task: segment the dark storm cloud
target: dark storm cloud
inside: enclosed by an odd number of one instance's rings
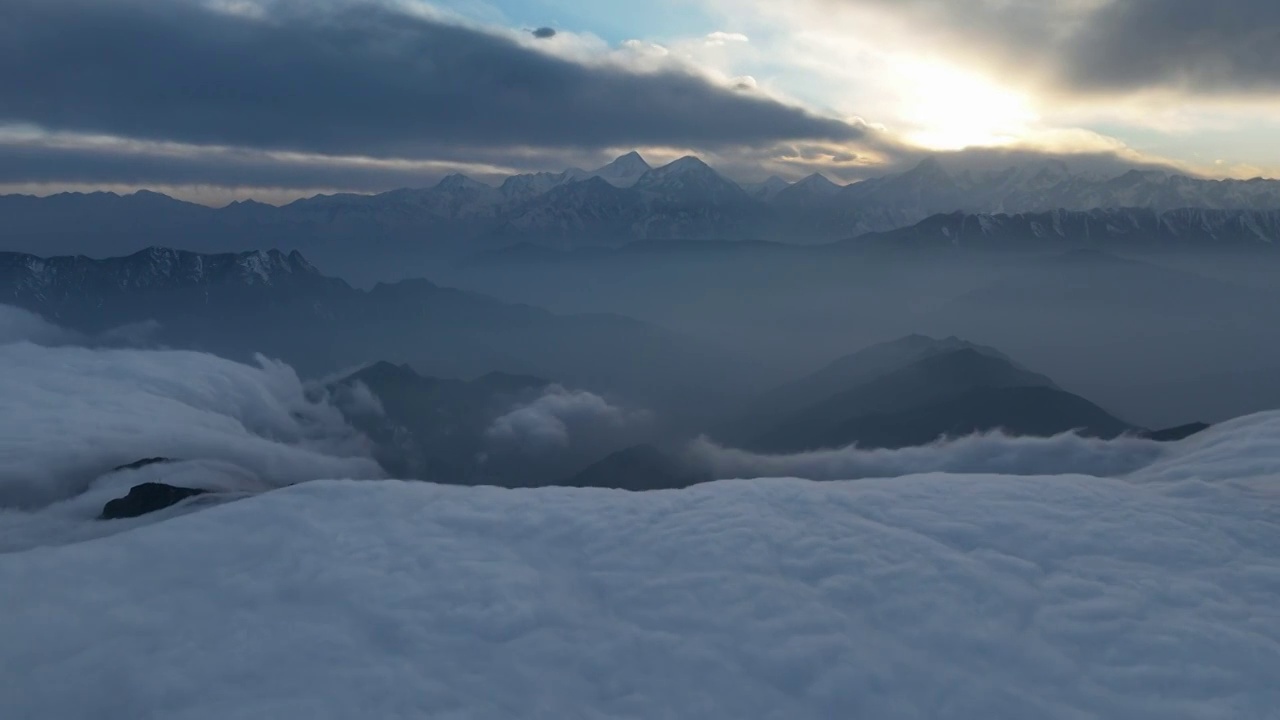
[[[921,34],[943,36],[960,51],[979,55],[1013,73],[1035,72],[1065,90],[1077,92],[1119,93],[1151,88],[1175,89],[1207,94],[1265,92],[1280,89],[1280,3],[1275,0],[1105,0],[1100,3],[1070,0],[830,0],[848,6],[873,7],[896,14]]]
[[[211,151],[158,153],[128,152],[109,147],[63,147],[35,144],[0,144],[0,184],[47,183],[158,185],[172,186],[193,185],[322,188],[337,188],[358,191],[380,191],[403,187],[418,187],[434,184],[448,169],[425,169],[393,163],[354,163],[320,158],[310,161],[304,158],[280,158],[256,151],[231,148]]]
[[[554,37],[558,32],[553,28],[547,27],[540,27],[531,31],[533,36],[540,39],[545,39]]]
[[[183,0],[4,0],[0,8],[0,122],[32,123],[53,130],[110,134],[134,138],[332,153],[406,157],[431,155],[442,147],[483,146],[594,147],[628,145],[712,146],[793,138],[854,139],[861,129],[769,100],[717,87],[698,77],[673,71],[649,74],[577,64],[522,47],[513,40],[404,13],[373,2],[327,4],[273,3],[262,13],[221,12]]]
[[[1149,86],[1166,86],[1207,92],[1266,91],[1280,89],[1280,3],[1275,0],[1118,0],[1092,15],[1087,25],[1074,33],[1063,64],[1064,75],[1075,86],[1083,89],[1128,90]]]

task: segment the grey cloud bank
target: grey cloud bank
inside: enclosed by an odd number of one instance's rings
[[[1098,2],[1047,2],[1040,0],[993,2],[986,0],[828,0],[846,6],[875,7],[898,15],[904,22],[924,32],[937,32],[963,51],[987,57],[1014,72],[1040,73],[1067,91],[1107,94],[1159,89],[1211,95],[1265,93],[1280,88],[1280,5],[1270,0],[1105,0]]]
[[[681,72],[636,73],[613,67],[581,65],[524,47],[507,38],[410,14],[378,2],[345,2],[315,5],[280,3],[264,6],[263,15],[221,12],[184,0],[159,4],[135,0],[13,0],[1,12],[0,65],[24,70],[0,77],[0,122],[35,124],[50,129],[150,139],[317,152],[419,157],[452,145],[586,147],[657,144],[716,146],[798,138],[855,139],[863,130],[758,96],[738,93]]]

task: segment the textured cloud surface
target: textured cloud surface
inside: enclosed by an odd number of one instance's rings
[[[1241,466],[1223,457],[1198,461],[1195,494],[1183,483],[1068,476],[931,475],[831,483],[784,480],[724,481],[681,491],[638,493],[561,489],[518,491],[395,483],[307,483],[92,542],[0,557],[7,606],[0,623],[0,694],[16,717],[463,717],[576,716],[748,718],[1213,718],[1270,719],[1280,699],[1280,523],[1262,497],[1226,482]],[[1277,431],[1276,416],[1259,416],[1234,428],[1241,451]]]
[[[318,478],[381,478],[382,470],[370,457],[366,441],[349,427],[335,406],[310,398],[291,367],[262,358],[255,367],[196,352],[91,348],[69,345],[78,338],[35,316],[0,305],[0,483],[0,550],[97,534],[102,525],[86,522],[97,515],[106,500],[122,496],[135,484],[152,481],[213,490],[253,492]],[[114,468],[156,456],[179,461],[116,473]]]

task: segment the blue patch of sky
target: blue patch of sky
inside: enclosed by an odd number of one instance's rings
[[[572,32],[594,34],[613,46],[629,39],[662,40],[669,38],[695,36],[718,30],[715,19],[687,0],[578,0],[432,0],[434,4],[482,22],[502,22],[510,27],[531,29],[545,26]]]

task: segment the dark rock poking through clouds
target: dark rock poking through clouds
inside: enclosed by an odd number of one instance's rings
[[[262,17],[221,11],[186,0],[161,4],[136,0],[10,0],[0,15],[0,66],[24,69],[0,76],[0,123],[29,123],[51,130],[114,135],[140,139],[325,153],[422,158],[449,146],[606,147],[620,145],[732,146],[788,139],[852,140],[862,136],[863,129],[758,96],[745,95],[684,72],[633,73],[617,67],[591,67],[526,48],[511,39],[410,14],[381,3],[268,4]]]
[[[554,37],[558,32],[553,28],[544,26],[535,29],[531,31],[533,36],[540,39],[546,39]]]
[[[188,498],[207,493],[207,490],[171,486],[166,484],[150,482],[138,485],[132,488],[126,496],[107,502],[99,519],[107,520],[137,517],[172,506]]]

